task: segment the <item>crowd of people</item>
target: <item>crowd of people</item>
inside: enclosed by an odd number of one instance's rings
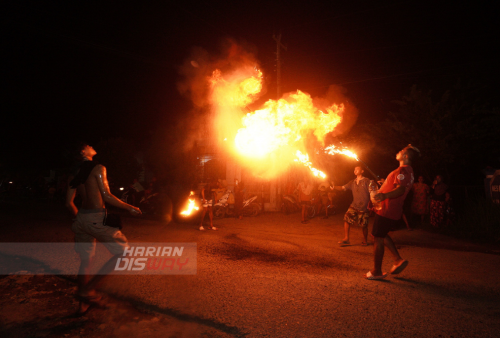
[[[404,208],[406,196],[411,192],[411,220],[418,216],[422,224],[428,218],[431,225],[436,228],[448,227],[452,224],[454,214],[448,187],[443,181],[443,176],[437,174],[431,186],[427,185],[423,176],[418,176],[418,181],[414,183],[414,175],[411,164],[420,154],[417,148],[410,145],[397,154],[396,158],[400,163],[399,168],[392,172],[387,178],[376,183],[364,176],[364,169],[360,166],[354,167],[354,174],[355,178],[344,185],[334,185],[333,181],[320,184],[318,190],[328,191],[327,203],[333,204],[333,194],[337,191],[352,192],[352,201],[344,216],[344,237],[337,242],[341,245],[350,245],[350,227],[355,226],[361,228],[363,239],[360,245],[368,246],[368,226],[370,214],[375,216],[372,233],[375,261],[374,269],[365,274],[367,279],[382,279],[388,275],[380,270],[385,246],[390,251],[394,259],[394,266],[390,273],[396,274],[402,271],[409,263],[401,258],[388,233],[401,227],[405,223],[407,230],[413,230],[404,212]],[[315,189],[310,179],[307,175],[297,186],[296,190],[301,207],[301,224],[308,224],[307,209],[310,205]]]
[[[354,179],[343,185],[335,186],[333,181],[323,182],[315,188],[309,176],[304,176],[302,180],[295,188],[288,181],[283,193],[297,193],[301,209],[301,224],[308,224],[307,209],[310,205],[314,194],[320,197],[319,200],[326,208],[324,217],[328,217],[328,206],[332,206],[335,191],[351,191],[353,199],[344,216],[344,236],[338,243],[342,245],[350,245],[350,226],[357,226],[361,228],[363,237],[362,246],[368,246],[368,224],[370,213],[375,215],[371,234],[374,248],[374,267],[364,275],[367,280],[383,279],[389,274],[400,274],[407,266],[409,262],[401,257],[389,233],[398,228],[404,216],[403,209],[406,196],[412,190],[411,212],[423,221],[428,213],[430,217],[430,224],[435,227],[449,225],[450,218],[445,217],[451,202],[448,186],[443,182],[441,175],[437,175],[430,188],[426,183],[423,176],[418,176],[418,182],[414,182],[414,174],[411,164],[421,154],[417,148],[409,145],[396,154],[399,167],[390,173],[385,180],[379,181],[380,187],[374,190],[375,182],[363,176],[364,170],[360,165],[354,168]],[[78,275],[78,287],[77,296],[80,302],[78,314],[83,316],[90,307],[99,305],[101,298],[95,291],[95,286],[101,278],[111,271],[117,259],[128,246],[127,239],[118,227],[109,223],[105,203],[128,211],[133,215],[141,215],[141,210],[136,206],[139,198],[153,194],[158,187],[156,179],[151,180],[146,189],[136,178],[129,187],[133,191],[131,203],[127,203],[114,196],[110,189],[105,167],[93,161],[96,151],[89,145],[83,144],[78,147],[77,155],[83,161],[77,172],[66,180],[66,205],[75,218],[72,227],[75,234],[76,250],[80,256],[81,263]],[[200,191],[203,208],[201,219],[200,230],[205,230],[203,221],[207,213],[210,221],[208,229],[217,230],[213,225],[213,205],[218,200],[214,192],[220,189],[219,180],[210,180]],[[102,241],[113,255],[95,276],[90,275],[90,266],[95,250],[96,240]],[[235,181],[235,214],[237,219],[241,219],[243,199],[245,191],[244,183]],[[387,273],[381,270],[385,247],[391,252],[394,263],[391,270]],[[82,200],[81,208],[76,207],[74,201],[78,194]],[[55,187],[51,193],[55,193]]]
[[[345,192],[350,190],[353,200],[344,217],[345,236],[338,244],[349,244],[349,232],[351,226],[356,225],[365,230],[368,223],[369,216],[374,213],[374,206],[370,196],[369,187],[370,183],[381,185],[384,181],[375,182],[363,176],[364,170],[362,166],[355,166],[354,171],[355,178],[344,185],[335,186],[333,181],[320,182],[317,187],[307,175],[299,182],[294,191],[288,193],[295,194],[301,209],[301,224],[308,224],[307,210],[315,200],[321,206],[317,208],[326,211],[324,218],[328,218],[328,208],[334,206],[334,198],[339,191]],[[427,185],[424,177],[420,175],[417,181],[412,184],[410,191],[411,196],[409,208],[409,218],[403,212],[401,220],[408,230],[414,230],[410,225],[412,220],[418,217],[422,225],[427,219],[431,225],[436,228],[446,227],[452,225],[454,213],[451,196],[446,185],[443,181],[442,175],[437,174],[431,186]],[[363,230],[364,240],[361,244],[366,245],[367,241],[366,231]]]
[[[361,166],[355,166],[354,171],[355,178],[344,185],[336,186],[331,180],[326,186],[326,190],[334,191],[351,191],[353,199],[344,216],[344,236],[338,243],[342,245],[350,245],[350,226],[357,226],[361,228],[363,237],[362,246],[368,246],[368,226],[370,213],[375,213],[372,231],[374,250],[374,268],[366,273],[365,278],[369,280],[383,279],[389,274],[399,274],[407,267],[408,261],[402,258],[388,232],[396,230],[403,219],[408,223],[403,213],[403,209],[405,198],[411,190],[422,190],[419,185],[414,185],[414,175],[411,164],[420,154],[419,149],[409,145],[396,154],[396,159],[399,163],[399,167],[388,175],[386,179],[378,182],[379,186],[373,181],[363,176],[364,170]],[[301,207],[301,224],[307,224],[307,209],[311,203],[314,188],[309,176],[305,176],[296,189]],[[381,270],[384,253],[384,247],[388,249],[393,256],[394,264],[389,273],[385,273]],[[435,194],[441,193],[443,187],[436,181],[432,188]],[[325,187],[325,184],[320,184],[320,187]],[[420,202],[417,197],[416,203]]]

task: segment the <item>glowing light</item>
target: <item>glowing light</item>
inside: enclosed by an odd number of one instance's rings
[[[345,147],[339,148],[341,147],[337,147],[334,145],[330,145],[324,149],[327,154],[332,155],[338,154],[342,154],[355,159],[358,161],[359,161],[357,154],[356,154],[347,148]]]
[[[327,134],[333,130],[341,121],[340,113],[343,109],[343,106],[333,105],[327,109],[328,115],[314,107],[311,96],[300,91],[298,91],[278,101],[270,100],[264,104],[264,108],[248,114],[242,118],[244,128],[239,129],[235,139],[235,144],[240,153],[246,156],[253,157],[262,157],[289,145],[296,144],[298,148],[303,148],[302,143],[308,134],[312,132],[317,139],[322,142]]]
[[[314,176],[324,178],[322,179],[326,178],[326,174],[325,174],[321,171],[313,167],[312,168],[312,164],[309,160],[309,156],[306,154],[302,154],[298,149],[296,153],[297,159],[293,160],[301,163],[310,169]]]
[[[179,213],[182,215],[187,216],[191,215],[194,210],[199,210],[199,207],[195,205],[195,199],[193,198],[189,198],[188,201],[188,205],[187,203],[186,209]],[[194,192],[192,190],[190,193],[190,197],[193,196],[194,196]]]
[[[263,73],[253,65],[247,64],[224,72],[217,68],[208,79],[211,90],[210,100],[216,113],[214,121],[215,129],[221,138],[234,141],[225,143],[228,149],[236,154],[242,164],[255,168],[261,177],[271,178],[286,170],[295,159],[310,168],[315,175],[321,177],[327,177],[324,173],[314,168],[308,158],[304,160],[297,156],[297,150],[307,157],[306,142],[311,137],[316,139],[320,144],[324,144],[325,137],[341,123],[345,105],[328,103],[324,100],[313,100],[310,95],[299,90],[285,95],[278,100],[270,100],[264,103],[260,108],[250,111],[247,107],[257,99],[262,89]]]

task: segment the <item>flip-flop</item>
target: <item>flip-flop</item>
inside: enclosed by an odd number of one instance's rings
[[[390,272],[392,274],[398,274],[402,272],[407,266],[409,262],[406,260],[405,260],[398,265],[393,265],[393,266]]]
[[[107,304],[103,297],[101,295],[89,296],[76,295],[75,298],[80,301],[79,310],[73,315],[76,317],[80,317],[86,315],[91,309],[96,308],[103,309],[107,309]],[[84,309],[82,312],[82,303],[84,305]]]
[[[82,312],[81,307],[79,304],[79,309],[72,315],[70,316],[73,317],[78,318],[83,316],[87,314],[91,309],[95,307],[93,304],[89,304],[83,303],[84,304],[87,306]]]
[[[350,241],[344,240],[340,241],[339,240],[338,244],[345,245],[350,245]]]
[[[363,242],[362,241],[361,246],[368,246],[368,243],[367,242]]]
[[[101,295],[85,296],[80,295],[76,295],[75,298],[81,302],[87,304],[89,304],[98,308],[102,308],[103,309],[107,308],[107,302],[105,298]]]
[[[368,280],[379,280],[383,279],[387,277],[388,273],[383,273],[383,275],[378,276],[374,276],[371,272],[370,270],[369,272],[365,274],[365,278]]]
[[[90,304],[94,303],[95,304],[99,304],[103,299],[102,295],[96,294],[97,295],[87,296],[86,296],[78,294],[74,297],[78,300],[82,302]]]

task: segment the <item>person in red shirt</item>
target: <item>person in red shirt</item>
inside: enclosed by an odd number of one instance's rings
[[[420,151],[414,147],[409,145],[396,154],[396,159],[401,164],[397,169],[390,173],[379,190],[378,194],[374,196],[375,200],[381,203],[381,209],[377,211],[374,220],[372,234],[374,237],[374,269],[368,272],[365,276],[369,280],[385,278],[389,273],[382,273],[382,264],[384,253],[384,247],[387,247],[392,254],[394,259],[394,264],[390,272],[392,274],[398,274],[404,270],[408,264],[408,261],[402,259],[397,249],[388,232],[396,229],[403,213],[403,203],[414,182],[414,175],[411,163],[416,157],[420,155]]]

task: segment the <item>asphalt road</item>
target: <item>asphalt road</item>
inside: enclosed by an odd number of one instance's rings
[[[124,231],[130,242],[196,242],[198,249],[197,275],[187,276],[111,276],[102,283],[100,290],[114,298],[131,303],[159,316],[171,318],[182,328],[183,333],[168,336],[266,337],[497,337],[500,329],[500,256],[496,248],[473,244],[420,230],[394,232],[393,237],[403,258],[411,263],[398,277],[391,276],[381,281],[368,281],[362,277],[373,265],[373,246],[361,247],[362,238],[360,229],[351,229],[351,246],[340,247],[337,243],[343,235],[342,214],[325,219],[316,218],[306,225],[300,224],[300,214],[284,215],[276,213],[240,220],[229,218],[214,221],[219,231],[199,231],[197,225],[160,222],[143,218],[126,218]],[[13,241],[71,241],[72,237],[67,216],[55,207],[39,208],[36,212],[20,213],[20,208],[2,208],[2,242]],[[388,271],[393,264],[387,250],[383,270]]]

